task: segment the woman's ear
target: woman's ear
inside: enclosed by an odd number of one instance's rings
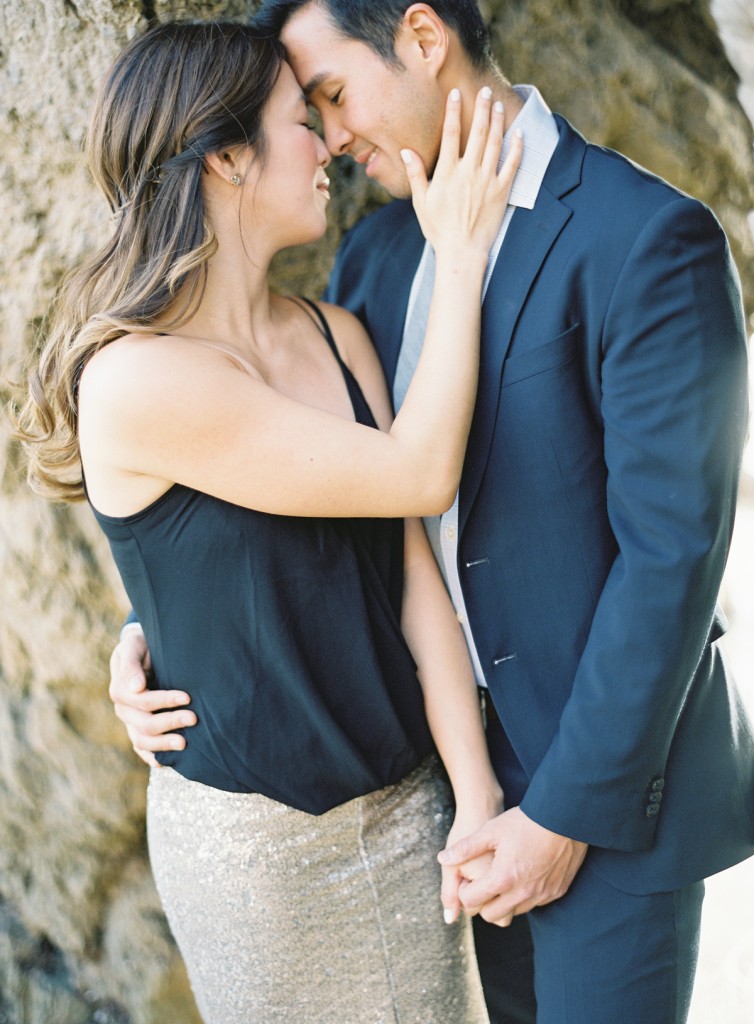
[[[222,150],[207,154],[204,159],[205,167],[210,174],[214,174],[230,184],[237,185],[243,181],[246,168],[240,164],[241,150]]]

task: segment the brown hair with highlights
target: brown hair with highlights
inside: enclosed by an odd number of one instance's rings
[[[204,290],[207,262],[217,245],[205,215],[201,180],[205,155],[233,146],[252,146],[255,161],[264,161],[263,109],[277,80],[284,57],[281,45],[244,24],[213,22],[172,22],[156,26],[130,43],[115,62],[97,99],[85,147],[92,176],[114,213],[115,225],[110,240],[64,282],[46,326],[44,347],[28,377],[27,396],[15,410],[16,434],[27,450],[29,483],[36,492],[55,499],[78,500],[84,497],[77,430],[77,387],[85,364],[100,348],[124,334],[147,333],[159,317],[162,330],[174,329],[189,318]]]

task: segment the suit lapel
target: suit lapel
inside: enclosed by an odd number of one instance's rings
[[[584,140],[561,118],[556,116],[561,138],[549,166],[533,210],[518,209],[514,213],[495,266],[482,309],[482,328],[480,362],[480,386],[467,451],[460,491],[459,528],[463,530],[476,497],[489,456],[502,383],[503,366],[520,313],[544,260],[572,213],[560,198],[579,183],[585,147]]]

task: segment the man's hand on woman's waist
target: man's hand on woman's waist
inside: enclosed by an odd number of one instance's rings
[[[130,623],[122,629],[121,637],[110,658],[110,676],[109,695],[114,704],[116,714],[125,725],[130,740],[137,755],[150,766],[159,767],[153,752],[184,749],[186,742],[182,736],[175,734],[174,730],[195,725],[197,720],[194,712],[186,708],[191,699],[189,694],[175,690],[150,690],[147,686],[147,673],[150,667],[150,657],[144,633],[138,623]]]

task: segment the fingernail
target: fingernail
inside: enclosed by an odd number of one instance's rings
[[[457,88],[453,88],[450,93],[450,99],[454,102],[458,102],[461,97],[460,90]]]
[[[411,163],[413,159],[413,157],[410,151],[404,149],[399,152],[403,161],[407,165]]]
[[[447,852],[443,850],[438,853],[437,858],[439,863],[444,864],[448,862],[448,856]]]
[[[504,106],[502,102],[503,101],[499,101],[499,100],[495,102],[494,107],[495,112],[503,114],[504,110]]]
[[[182,750],[184,746],[184,741],[180,736],[171,740],[171,748],[175,750]]]
[[[483,99],[487,100],[491,99],[492,95],[492,91],[490,87],[486,86],[482,88],[481,93]]]
[[[182,727],[191,726],[194,724],[194,719],[193,715],[188,714],[180,716],[180,724]]]
[[[455,920],[453,911],[449,908],[443,908],[443,916],[445,924],[448,925],[452,924]]]
[[[129,679],[128,684],[128,689],[132,692],[138,692],[142,689],[143,685],[142,681],[139,676],[134,676]]]
[[[515,128],[515,134],[519,139],[523,138],[523,133],[520,127]]]

